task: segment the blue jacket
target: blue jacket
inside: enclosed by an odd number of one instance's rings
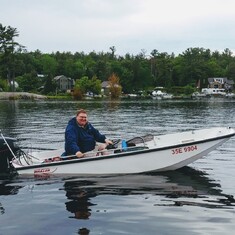
[[[96,142],[96,141],[104,143],[106,138],[105,135],[100,134],[98,130],[93,127],[90,123],[87,123],[85,127],[84,128],[78,125],[78,124],[76,120],[76,116],[69,121],[65,131],[65,149],[66,155],[75,155],[77,151],[81,151],[82,153],[93,150],[95,148]]]

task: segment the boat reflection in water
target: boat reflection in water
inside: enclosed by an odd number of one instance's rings
[[[123,231],[128,228],[122,226],[129,226],[129,221],[136,221],[137,225],[142,220],[148,218],[148,222],[153,226],[164,212],[166,221],[169,221],[168,212],[178,214],[180,210],[172,210],[173,208],[186,207],[186,213],[193,210],[192,206],[198,208],[212,208],[217,210],[226,209],[234,209],[235,201],[232,196],[224,194],[221,190],[221,185],[209,177],[206,173],[194,169],[190,167],[185,167],[179,170],[162,173],[153,173],[107,176],[76,176],[78,177],[52,176],[49,178],[35,179],[21,176],[15,179],[0,180],[0,213],[5,215],[2,219],[18,220],[22,217],[22,234],[26,234],[24,224],[28,219],[28,213],[22,214],[22,210],[29,213],[33,219],[36,215],[36,219],[41,221],[40,227],[45,227],[54,222],[65,226],[69,223],[64,219],[77,219],[83,225],[78,230],[78,234],[88,234],[95,229],[101,228],[103,224],[110,227],[109,233],[113,229],[120,229],[121,222]],[[61,213],[61,203],[64,203],[64,213]],[[36,231],[37,227],[37,222],[30,230]],[[115,222],[118,217],[117,224],[111,223],[107,224],[107,220]],[[33,207],[35,214],[30,213]],[[6,195],[14,195],[14,197],[6,197]],[[21,204],[23,195],[23,201],[28,203]],[[51,214],[56,214],[56,220]],[[99,223],[95,228],[93,227],[98,221]],[[45,220],[45,215],[49,213],[48,217]],[[58,230],[60,235],[64,232]],[[184,208],[181,213],[185,212]]]
[[[68,201],[66,204],[66,209],[75,215],[69,218],[84,219],[88,219],[92,212],[92,207],[97,205],[92,202],[92,198],[103,195],[115,195],[119,196],[132,195],[141,195],[160,196],[159,203],[153,205],[156,206],[182,206],[186,205],[213,208],[232,208],[235,201],[232,196],[223,194],[220,189],[220,185],[207,177],[205,173],[189,167],[185,167],[179,170],[162,173],[155,173],[131,175],[126,175],[101,177],[77,178],[66,180],[64,187]]]

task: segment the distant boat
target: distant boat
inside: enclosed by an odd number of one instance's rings
[[[233,93],[228,93],[224,96],[227,98],[235,98],[235,94]]]
[[[151,95],[152,95],[152,98],[155,99],[172,99],[173,97],[173,95],[171,94],[165,93],[167,92],[163,92],[160,90],[156,90],[158,91],[154,90]]]
[[[220,96],[225,96],[226,94],[226,90],[222,88],[202,88],[201,94],[202,93],[207,95]]]
[[[136,94],[128,94],[128,96],[127,94],[128,98],[137,98],[139,96]]]
[[[195,92],[192,94],[192,98],[194,99],[207,98],[211,97],[211,95],[199,92]]]

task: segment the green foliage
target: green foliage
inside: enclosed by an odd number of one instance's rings
[[[75,88],[79,89],[82,94],[84,94],[89,91],[90,83],[89,78],[86,76],[85,76],[80,79],[76,80],[75,84]]]
[[[96,76],[93,76],[90,82],[90,91],[94,94],[99,95],[101,92],[101,81],[99,79],[98,80]]]
[[[184,87],[184,90],[183,94],[187,95],[191,95],[195,90],[195,88],[189,85],[188,85]]]
[[[44,94],[49,94],[47,93],[54,94],[56,93],[56,84],[52,77],[53,76],[47,76],[46,79],[45,85],[43,91]]]
[[[40,63],[41,63],[42,67],[42,73],[49,76],[55,76],[58,64],[56,60],[51,56],[47,54],[43,55],[42,55]]]
[[[30,73],[28,73],[21,76],[16,77],[15,81],[19,84],[19,88],[23,91],[28,92],[33,92],[37,91],[37,90],[41,85],[42,87],[42,81],[38,78],[36,73],[34,72]]]
[[[15,42],[15,38],[19,36],[17,29],[0,24],[0,81],[4,79],[13,82],[15,77],[20,86],[23,91],[34,91],[45,85],[44,94],[56,92],[53,80],[54,76],[63,75],[76,80],[75,93],[77,97],[81,97],[87,92],[92,92],[99,95],[101,88],[101,82],[106,81],[114,74],[118,77],[118,81],[124,93],[131,93],[134,91],[145,90],[151,87],[162,86],[168,89],[175,87],[180,87],[175,93],[190,93],[199,80],[202,87],[208,87],[207,79],[210,77],[225,77],[235,81],[235,58],[230,50],[227,48],[222,52],[215,51],[213,52],[207,49],[197,47],[193,48],[189,48],[177,56],[153,49],[148,58],[146,55],[146,50],[142,50],[138,55],[132,55],[128,53],[124,56],[117,56],[115,46],[109,47],[109,52],[90,52],[88,55],[83,52],[77,52],[73,54],[70,52],[59,52],[48,54],[44,54],[37,50],[33,52],[27,52],[22,46]],[[47,75],[47,79],[40,79],[37,74]],[[4,85],[4,90],[8,89]]]
[[[190,86],[192,85],[187,85],[185,86],[174,86],[168,89],[167,88],[167,92],[171,93],[177,96],[184,95],[182,94],[187,95],[191,95],[196,89],[197,88]]]
[[[6,91],[4,92],[8,91],[8,86],[7,81],[0,78],[0,91]]]
[[[76,80],[75,85],[76,92],[79,93],[83,94],[83,95],[88,92],[92,92],[92,93],[97,95],[100,94],[101,90],[101,81],[96,78],[95,76],[90,79],[86,76],[85,76],[80,79]],[[78,94],[77,96],[79,96]]]
[[[15,42],[15,37],[19,36],[17,29],[10,26],[3,26],[0,22],[0,72],[0,76],[1,76],[8,79],[9,83],[10,84],[14,84],[14,83],[16,68],[19,63],[19,62],[16,55],[20,53],[23,48],[19,43]],[[13,89],[14,91],[14,87],[13,85]]]

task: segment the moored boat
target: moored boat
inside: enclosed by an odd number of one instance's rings
[[[218,147],[230,138],[235,135],[235,129],[227,127],[215,127],[205,129],[186,131],[179,133],[175,133],[155,136],[149,135],[134,138],[127,141],[125,146],[118,143],[105,151],[99,152],[92,152],[86,153],[84,158],[78,158],[74,156],[61,156],[62,150],[54,150],[37,152],[29,154],[25,153],[22,149],[15,145],[15,140],[11,138],[5,138],[1,133],[0,144],[0,157],[1,165],[0,172],[6,172],[15,171],[19,174],[27,174],[36,176],[40,175],[63,174],[70,174],[74,175],[81,174],[96,174],[127,174],[149,172],[156,172],[175,170],[191,163],[201,158]]]
[[[235,93],[228,93],[224,96],[227,98],[235,98]]]
[[[154,90],[151,94],[153,99],[172,99],[173,97],[173,95],[171,94],[165,93],[167,92],[163,92],[160,90],[156,90],[158,91]]]
[[[202,88],[201,93],[208,95],[211,95],[215,97],[225,97],[226,93],[226,90],[222,88]]]

